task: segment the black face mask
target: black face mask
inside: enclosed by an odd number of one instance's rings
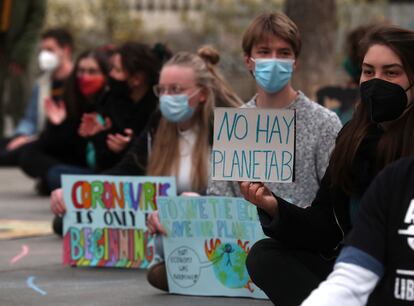
[[[366,104],[370,110],[372,122],[377,123],[394,120],[400,117],[403,113],[407,106],[407,98],[406,91],[412,87],[412,85],[405,90],[401,86],[381,79],[376,78],[362,83],[361,82],[360,89],[362,103]]]
[[[128,85],[127,81],[120,81],[115,79],[111,77],[108,78],[108,83],[111,91],[117,95],[123,97],[130,97],[131,91],[130,87]]]

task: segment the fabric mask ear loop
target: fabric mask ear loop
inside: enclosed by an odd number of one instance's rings
[[[198,88],[198,89],[189,96],[188,95],[187,103],[188,103],[190,99],[196,95],[197,93],[201,91],[201,88]],[[178,125],[179,124],[176,124],[177,132],[180,133],[181,131]]]
[[[192,93],[192,94],[188,96],[188,99],[190,99],[195,96],[199,91],[200,93],[201,88],[198,88],[197,90]]]
[[[190,95],[188,97],[187,103],[189,103],[189,100],[193,97],[202,90],[200,89],[202,88],[198,88],[197,90]]]
[[[254,79],[255,79],[255,75],[254,70],[249,71],[250,73],[253,78]],[[252,57],[248,58],[253,62],[256,63],[256,60]]]

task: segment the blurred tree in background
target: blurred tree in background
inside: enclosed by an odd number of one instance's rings
[[[243,60],[243,56],[241,44],[244,31],[255,16],[265,11],[270,11],[281,10],[283,6],[283,0],[217,0],[211,1],[205,5],[200,15],[192,16],[187,13],[182,14],[183,21],[191,32],[192,37],[191,41],[184,41],[185,37],[181,36],[177,33],[172,39],[168,39],[173,46],[175,42],[179,42],[179,46],[189,50],[195,51],[201,44],[210,44],[217,48],[220,52],[221,57],[220,66],[226,76],[243,99],[250,99],[255,90],[255,83],[252,77],[245,67]]]
[[[109,43],[117,43],[132,39],[141,40],[143,35],[142,30],[142,22],[138,15],[131,14],[130,7],[127,1],[119,0],[83,0],[79,1],[71,0],[48,0],[48,7],[47,26],[61,26],[71,31],[75,38],[76,46],[77,51]]]
[[[316,1],[310,0],[287,0],[285,3],[285,12],[297,25],[300,31],[302,40],[302,52],[299,58],[298,66],[294,78],[294,87],[301,90],[310,97],[319,88],[321,84],[328,84],[332,79],[332,75],[335,68],[335,63],[334,40],[337,28],[337,9],[335,0],[320,0]]]
[[[312,97],[318,87],[346,82],[341,65],[344,54],[344,41],[348,32],[359,25],[388,20],[403,26],[414,27],[414,15],[409,13],[414,9],[414,1],[398,0],[48,0],[49,4],[47,26],[64,26],[74,33],[78,51],[111,42],[118,43],[128,40],[136,40],[149,43],[164,42],[175,52],[181,50],[196,51],[202,44],[211,44],[219,50],[221,57],[220,66],[231,83],[243,99],[249,99],[254,92],[254,81],[244,66],[241,45],[241,38],[249,22],[258,14],[264,11],[282,10],[297,23],[302,33],[303,43],[303,50],[299,60],[298,72],[294,77],[294,86]]]

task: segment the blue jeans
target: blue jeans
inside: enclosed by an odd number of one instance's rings
[[[55,166],[49,169],[46,179],[49,189],[53,191],[54,190],[61,187],[61,175],[64,174],[97,174],[95,173],[97,172],[92,169],[77,166],[69,165],[62,164],[62,165]]]

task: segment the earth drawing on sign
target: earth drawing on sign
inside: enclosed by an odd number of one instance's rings
[[[215,276],[220,282],[220,283],[226,287],[234,289],[241,288],[245,288],[252,292],[255,290],[250,286],[252,282],[247,271],[245,263],[250,248],[246,246],[250,243],[247,241],[243,243],[241,240],[237,240],[237,244],[233,242],[226,243],[222,243],[220,239],[211,239],[205,241],[204,247],[208,260],[212,263]]]

